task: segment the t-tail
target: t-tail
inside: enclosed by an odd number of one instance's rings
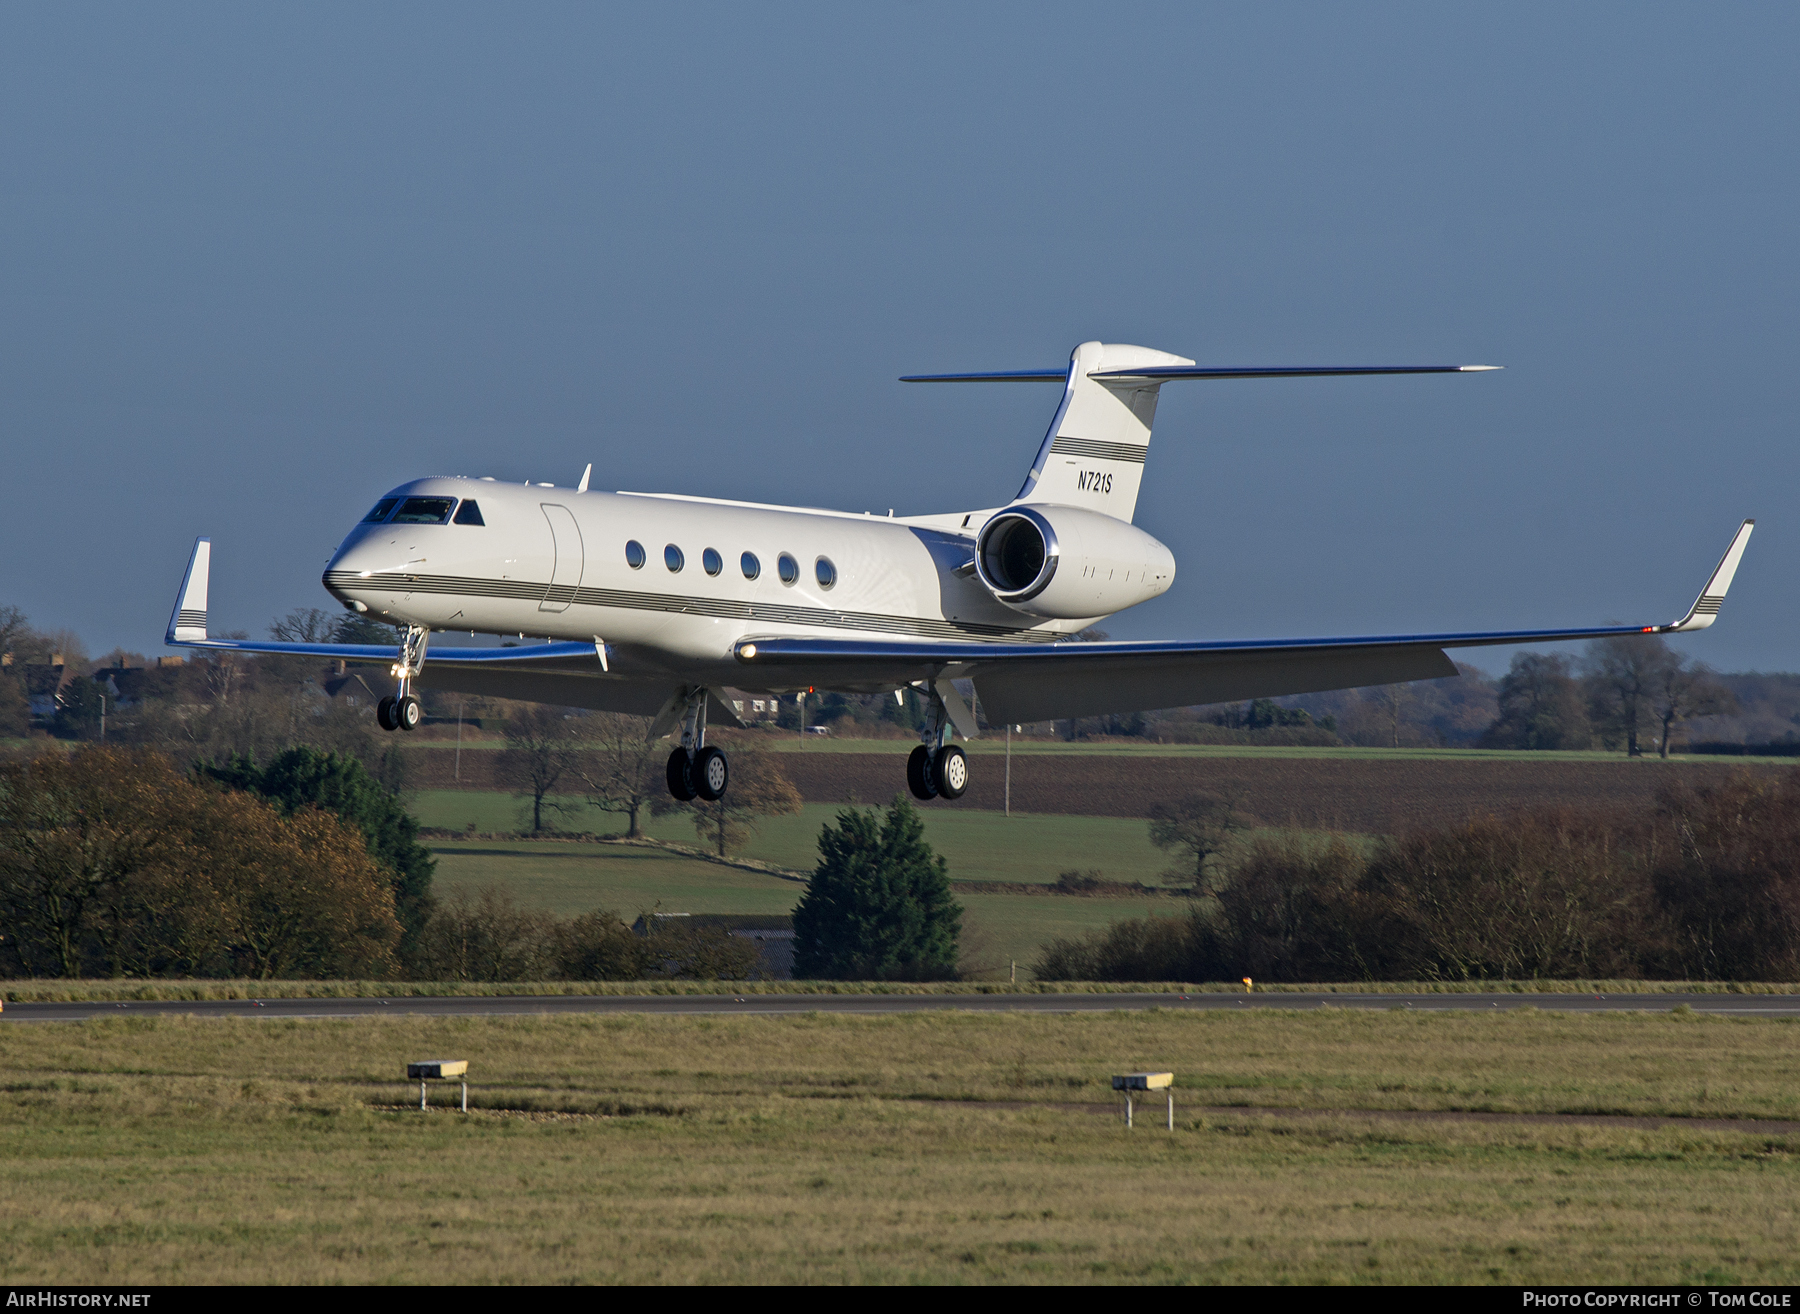
[[[1204,367],[1187,358],[1139,346],[1089,341],[1074,348],[1067,370],[1031,370],[965,374],[904,376],[905,382],[1063,382],[1064,395],[1014,503],[1049,503],[1086,508],[1129,523],[1134,517],[1161,385],[1172,380],[1266,378],[1418,373],[1483,372],[1501,367],[1479,365],[1288,367]]]

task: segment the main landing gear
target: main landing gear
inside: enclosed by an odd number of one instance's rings
[[[969,782],[969,766],[963,750],[949,741],[952,727],[943,699],[936,689],[927,687],[928,721],[922,732],[923,742],[912,750],[907,763],[906,776],[910,792],[922,801],[937,797],[953,800],[963,796]]]
[[[420,703],[411,693],[411,683],[422,668],[430,632],[424,627],[410,626],[402,643],[399,659],[390,671],[398,680],[397,695],[382,698],[377,707],[377,719],[383,730],[413,730],[421,723],[422,711]]]
[[[676,800],[689,801],[697,798],[707,801],[715,801],[722,797],[729,783],[729,767],[726,755],[716,747],[704,745],[705,729],[706,690],[702,689],[689,695],[683,718],[681,743],[668,758],[666,777],[669,792]]]

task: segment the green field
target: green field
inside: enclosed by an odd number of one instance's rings
[[[444,895],[492,885],[505,889],[524,906],[567,916],[604,906],[632,919],[639,911],[777,913],[790,911],[805,888],[795,881],[652,849],[557,840],[433,840],[429,842],[439,862],[435,888]],[[1106,879],[1159,886],[1169,858],[1149,843],[1145,821],[1115,818],[930,811],[924,814],[928,842],[948,860],[952,879],[1049,885],[1062,870],[1096,870]],[[1044,944],[1129,917],[1182,914],[1187,903],[1167,896],[1099,898],[960,891],[956,895],[965,908],[964,970],[1009,975],[1015,962],[1022,980]],[[489,832],[517,828],[519,803],[513,796],[495,792],[426,790],[417,796],[413,811],[424,825]],[[797,871],[808,871],[816,863],[818,831],[842,810],[838,805],[807,804],[801,814],[767,819],[743,856]],[[570,831],[623,832],[621,818],[584,808],[557,821]],[[690,823],[676,816],[648,819],[646,829],[656,838],[692,845],[698,843]]]
[[[1707,1127],[1401,1118],[1408,1111],[1661,1114],[1685,1118],[1800,1118],[1796,1024],[1676,1015],[1436,1014],[1323,1010],[1300,1013],[931,1014],[873,1017],[387,1019],[267,1022],[158,1017],[0,1027],[0,1273],[9,1283],[548,1283],[553,1282],[1786,1284],[1800,1280],[1795,1214],[1800,1136]],[[1106,1077],[1153,1066],[1177,1072],[1178,1128],[1120,1126]],[[418,1111],[400,1065],[424,1055],[470,1059],[474,1112]],[[1323,1110],[1304,1119],[1257,1110]]]
[[[997,815],[993,813],[934,810],[922,814],[929,843],[950,862],[952,879],[1052,883],[1063,870],[1096,869],[1109,880],[1158,884],[1170,858],[1149,843],[1147,825],[1143,820],[1055,815]],[[416,794],[412,814],[424,825],[462,831],[472,823],[479,832],[511,832],[520,829],[520,804],[514,796],[498,792],[434,790]],[[818,833],[843,809],[837,804],[807,804],[799,815],[767,818],[742,856],[806,872],[816,864]],[[624,833],[624,819],[580,805],[571,813],[555,818],[558,829],[599,835]],[[647,832],[657,838],[692,845],[699,843],[691,822],[680,816],[645,817]]]
[[[500,841],[433,841],[439,864],[434,887],[443,896],[494,885],[506,890],[523,906],[567,916],[607,907],[629,919],[644,911],[707,913],[786,913],[797,903],[805,887],[797,881],[699,860],[653,848],[560,842]],[[1155,914],[1176,915],[1186,910],[1185,901],[1171,898],[1085,898],[958,892],[965,909],[962,959],[965,970],[990,976],[1010,974],[1010,964],[1018,962],[1020,979],[1030,979],[1028,967],[1047,940],[1100,927],[1120,918]]]

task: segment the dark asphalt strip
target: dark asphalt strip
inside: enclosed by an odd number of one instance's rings
[[[422,997],[176,1001],[6,1002],[0,1022],[75,1021],[104,1017],[175,1014],[204,1017],[331,1018],[406,1015],[437,1017],[628,1014],[687,1015],[891,1014],[930,1011],[1073,1013],[1159,1008],[1204,1010],[1353,1008],[1428,1011],[1501,1011],[1526,1007],[1559,1012],[1670,1011],[1684,1005],[1696,1012],[1747,1017],[1800,1017],[1800,995],[1660,994],[1392,994],[1274,993],[1266,994],[1194,994],[717,995]]]

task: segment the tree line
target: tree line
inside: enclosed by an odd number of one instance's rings
[[[1194,880],[1192,910],[1181,916],[1123,921],[1101,932],[1051,942],[1036,970],[1045,979],[1194,981],[1252,979],[1275,981],[1590,979],[1800,980],[1800,773],[1740,773],[1701,783],[1674,781],[1644,810],[1548,808],[1485,816],[1362,844],[1342,836],[1260,837],[1219,861],[1231,829],[1229,800],[1201,799],[1172,810],[1188,818],[1188,839],[1180,839],[1181,818],[1164,818],[1164,838],[1188,859],[1181,877]]]
[[[425,979],[446,981],[748,979],[763,970],[756,945],[717,926],[645,915],[634,929],[610,909],[563,919],[522,908],[494,889],[440,900],[432,894],[433,861],[399,799],[352,758],[296,746],[260,765],[245,757],[184,768],[152,749],[92,745],[0,761],[0,974],[12,977],[295,978]],[[850,808],[822,830],[820,864],[795,913],[797,966],[802,975],[840,979],[940,979],[955,975],[961,909],[950,897],[947,865],[926,845],[918,813],[901,800],[884,817]],[[735,817],[697,814],[697,825],[729,835]]]

